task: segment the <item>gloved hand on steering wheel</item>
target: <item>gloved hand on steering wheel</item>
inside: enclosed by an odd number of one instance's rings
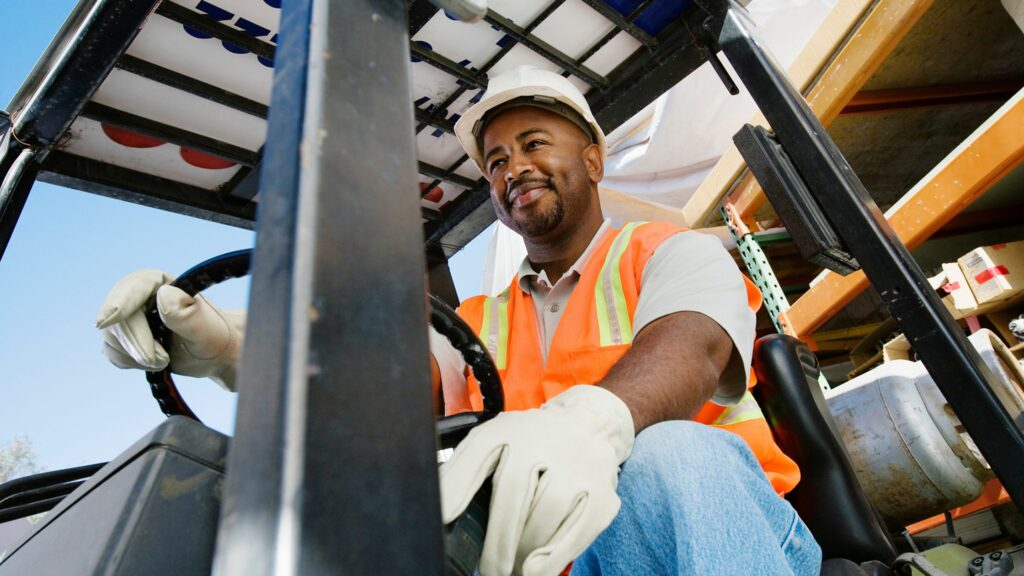
[[[168,285],[175,277],[157,270],[143,269],[125,276],[109,292],[96,317],[96,325],[103,333],[103,353],[115,366],[155,371],[170,367],[174,373],[196,377],[208,377],[229,390],[235,391],[235,380],[245,324],[245,311],[222,311],[200,295],[193,298],[178,288]],[[146,320],[145,311],[147,304],[155,294],[160,318],[173,334],[171,350],[166,350],[155,340]]]
[[[518,574],[529,576],[556,575],[589,546],[614,518],[621,504],[616,493],[619,465],[629,457],[634,439],[634,425],[628,406],[612,392],[594,385],[577,385],[552,399],[538,409],[502,413],[472,430],[441,470],[441,490],[443,521],[447,524],[460,515],[486,478],[493,475],[491,507],[479,570],[483,576]]]

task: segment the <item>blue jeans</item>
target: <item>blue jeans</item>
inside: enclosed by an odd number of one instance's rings
[[[822,551],[789,503],[777,496],[748,446],[738,435],[684,420],[660,423],[638,434],[631,457],[623,464],[617,490],[623,504],[616,519],[574,563],[571,576],[704,574],[711,575],[819,575]]]

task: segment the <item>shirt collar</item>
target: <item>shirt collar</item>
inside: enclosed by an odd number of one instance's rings
[[[605,232],[611,228],[611,223],[610,219],[605,219],[602,224],[596,232],[585,250],[573,265],[567,270],[565,274],[575,273],[581,275],[591,256]],[[527,256],[521,263],[517,273],[519,286],[523,292],[530,293],[530,283],[538,281],[543,273],[535,270],[530,263]],[[560,279],[553,279],[548,278],[548,283],[553,286]]]

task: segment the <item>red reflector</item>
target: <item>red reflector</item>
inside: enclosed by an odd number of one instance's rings
[[[180,153],[183,160],[193,166],[206,169],[222,169],[236,166],[234,162],[214,156],[198,151],[182,147]]]
[[[142,149],[156,147],[166,143],[165,141],[155,138],[137,133],[105,123],[101,123],[101,128],[105,135],[113,141],[123,146]]]

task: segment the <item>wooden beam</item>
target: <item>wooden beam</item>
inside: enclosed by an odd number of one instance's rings
[[[867,324],[823,332],[815,333],[815,338],[818,342],[831,341],[837,341],[853,339],[858,341],[870,334],[882,324],[880,323]]]
[[[872,113],[940,106],[947,106],[979,102],[1005,102],[1024,86],[1024,78],[989,82],[975,82],[958,84],[862,91],[855,94],[842,110],[841,115]]]
[[[1024,138],[1020,138],[1020,129],[1024,124],[1024,89],[1017,93],[886,212],[886,217],[899,239],[912,250],[934,234],[993,185],[1024,161]],[[800,337],[809,335],[850,302],[869,285],[862,271],[844,277],[831,272],[825,272],[816,279],[812,286],[784,315],[787,332]]]
[[[1024,212],[1024,203],[963,213],[957,215],[953,219],[929,238],[934,239],[973,233],[1007,227],[1021,225]]]
[[[878,0],[872,9],[871,2],[860,0],[845,0],[836,5],[788,71],[792,82],[805,96],[811,109],[826,128],[867,81],[929,7],[933,0]],[[764,194],[746,168],[745,162],[734,145],[723,156],[683,209],[684,218],[693,227],[701,227],[714,216],[720,201],[731,189],[730,200],[737,206],[744,221],[748,221],[765,202]],[[767,126],[765,119],[759,113],[751,120],[751,124]]]

